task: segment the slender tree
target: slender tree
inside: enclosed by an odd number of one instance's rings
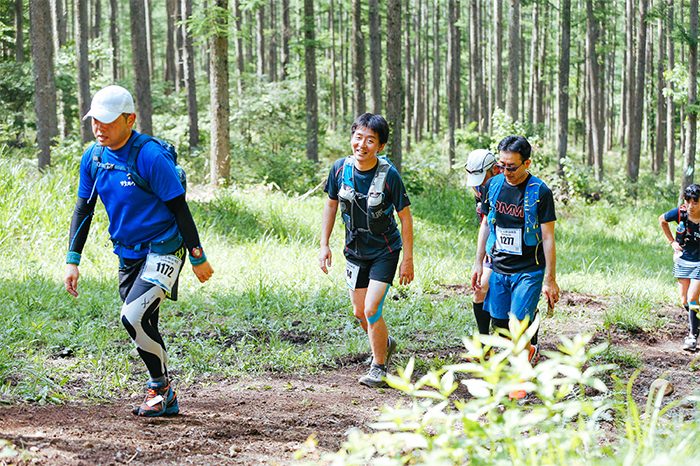
[[[111,55],[110,66],[112,82],[117,82],[119,78],[119,36],[117,27],[118,21],[118,7],[117,0],[110,0],[110,25],[109,32],[111,47]]]
[[[456,24],[458,19],[457,12],[459,5],[458,0],[448,0],[448,48],[447,95],[448,117],[448,165],[450,168],[454,165],[455,155],[455,131],[457,124],[457,115],[459,112],[459,107],[457,91],[457,75],[456,68],[459,67],[459,60],[457,43],[459,39]]]
[[[666,139],[667,167],[667,173],[666,180],[668,184],[673,184],[675,177],[675,166],[674,109],[673,96],[672,98],[673,84],[669,78],[665,84],[669,91],[666,96]],[[668,22],[668,27],[666,37],[666,44],[668,60],[668,69],[671,70],[675,67],[675,54],[672,33],[674,26],[673,18],[674,4],[674,0],[667,0],[668,9],[666,17]]]
[[[93,9],[93,21],[91,31],[91,38],[96,39],[100,38],[101,21],[102,17],[102,7],[101,0],[94,0]]]
[[[88,33],[89,35],[87,9],[88,0],[77,0],[75,36],[76,58],[76,63],[78,74],[78,102],[79,112],[81,117],[89,111],[90,105],[90,73],[88,53]],[[81,140],[85,143],[93,139],[91,124],[90,120],[81,120],[80,129]]]
[[[470,118],[473,121],[478,122],[478,127],[480,131],[484,131],[484,122],[482,112],[483,106],[482,102],[484,97],[482,66],[482,54],[481,56],[482,45],[480,40],[481,30],[479,18],[479,10],[480,2],[477,0],[471,0],[469,6],[469,16],[470,26],[469,30],[470,50],[470,101],[471,99]]]
[[[143,27],[143,19],[145,16],[145,6],[143,0],[129,0],[130,6],[130,15],[131,37],[132,60],[135,84],[136,109],[138,114],[137,125],[140,132],[148,134],[153,134],[152,122],[152,102],[150,78],[148,70],[146,39],[145,29]]]
[[[15,28],[15,60],[17,63],[21,63],[25,61],[24,44],[23,17],[23,0],[15,0],[14,4]]]
[[[212,28],[214,32],[210,38],[211,69],[210,74],[210,117],[211,123],[210,158],[210,182],[216,186],[230,177],[230,131],[229,116],[230,112],[229,97],[228,36],[228,0],[213,0],[213,21]]]
[[[520,64],[520,0],[510,0],[510,4],[508,24],[509,42],[508,47],[508,77],[507,112],[510,117],[514,120],[518,119],[519,92],[520,88],[519,74]]]
[[[412,123],[414,140],[417,142],[422,139],[422,128],[424,107],[425,99],[422,93],[423,85],[423,75],[422,71],[423,67],[421,32],[423,28],[422,21],[422,10],[423,2],[420,0],[414,0],[415,9],[414,20],[414,70],[413,81],[414,85],[413,100],[413,116]]]
[[[154,61],[153,34],[152,13],[151,0],[144,0],[144,6],[146,17],[145,16],[146,38],[147,57],[148,65],[148,71],[151,78],[154,76]]]
[[[237,89],[239,97],[243,95],[243,77],[245,70],[243,44],[243,35],[244,33],[242,23],[241,0],[233,0],[234,17],[233,18],[235,30],[234,43],[235,47],[237,71]]]
[[[630,128],[628,141],[627,164],[627,174],[629,179],[634,182],[638,180],[641,148],[641,143],[644,101],[644,88],[646,56],[646,17],[648,2],[647,0],[640,0],[639,21],[637,35],[637,51],[635,55],[636,68],[635,73],[635,82],[631,100],[636,103],[633,106],[628,125]]]
[[[658,53],[656,65],[656,112],[654,124],[656,128],[655,141],[655,145],[653,169],[655,174],[659,174],[664,162],[665,136],[666,125],[665,120],[666,115],[665,108],[665,99],[663,92],[665,82],[663,74],[665,55],[665,40],[664,19],[658,18],[657,30],[658,34],[657,39],[658,48],[657,53]]]
[[[433,77],[432,90],[433,94],[432,99],[432,132],[436,135],[440,133],[440,97],[441,65],[441,54],[440,27],[439,27],[441,19],[440,14],[440,0],[434,0],[433,41]]]
[[[52,37],[50,7],[48,0],[32,0],[29,6],[30,36],[33,78],[34,82],[34,105],[36,118],[37,140],[40,151],[38,162],[38,166],[41,171],[50,164],[50,150],[53,140],[58,134],[57,111],[57,100],[54,67],[53,51],[54,47]]]
[[[370,46],[370,57],[372,108],[372,113],[382,113],[382,88],[381,77],[382,69],[381,65],[382,61],[381,40],[381,20],[378,0],[369,0],[369,24]]]
[[[260,79],[266,72],[266,68],[267,64],[265,60],[266,43],[265,36],[265,9],[264,4],[260,3],[256,11],[257,22],[256,27],[256,54],[257,58],[256,65],[256,73]]]
[[[189,144],[190,148],[198,146],[199,142],[198,114],[194,62],[194,54],[193,39],[187,27],[182,26],[181,30],[183,35],[183,50],[184,54],[183,61],[185,80],[185,85],[187,93],[187,102],[189,129]],[[192,0],[182,0],[181,9],[184,20],[189,20],[192,15]]]
[[[364,36],[362,30],[362,4],[361,0],[352,0],[352,45],[353,81],[354,85],[353,94],[353,110],[356,116],[366,111],[365,85],[365,47]]]
[[[316,59],[315,55],[316,51],[314,4],[314,0],[304,0],[304,28],[305,50],[305,70],[306,92],[306,154],[308,159],[314,161],[318,161],[318,105],[317,90]]]
[[[689,68],[688,81],[688,100],[686,126],[686,138],[684,160],[684,169],[679,197],[682,198],[685,188],[694,182],[695,157],[697,130],[697,111],[696,107],[697,103],[698,41],[698,0],[690,0],[689,28],[688,47],[689,52],[688,63]]]
[[[282,34],[281,65],[282,79],[286,79],[288,75],[288,67],[290,64],[290,48],[289,44],[292,35],[292,31],[290,23],[290,7],[289,0],[282,0]],[[334,62],[332,66],[336,66]],[[333,9],[331,5],[331,10]]]
[[[568,135],[569,88],[570,58],[570,41],[571,19],[571,0],[562,0],[560,10],[560,28],[561,32],[559,60],[558,87],[558,140],[557,144],[558,150],[558,171],[561,177],[564,175],[564,168],[563,163],[567,155]]]
[[[403,97],[401,48],[402,0],[387,0],[387,11],[391,12],[387,17],[386,53],[387,57],[387,119],[391,129],[389,143],[389,155],[395,166],[400,172],[402,164],[402,147]]]
[[[503,42],[502,38],[503,32],[503,27],[502,23],[503,15],[503,0],[494,0],[494,22],[495,22],[493,30],[494,38],[493,42],[494,46],[495,78],[495,106],[500,109],[505,109],[504,103],[503,76],[502,58],[503,54]]]
[[[337,126],[338,111],[337,113],[338,99],[337,67],[336,63],[337,59],[336,52],[336,36],[335,15],[334,0],[330,0],[329,11],[328,10],[329,19],[330,41],[331,39],[330,50],[330,104],[329,127],[332,131],[336,131]]]
[[[594,15],[594,9],[593,0],[586,0],[587,46],[587,63],[589,107],[590,123],[590,141],[589,152],[594,163],[595,175],[600,182],[603,178],[603,151],[604,147],[603,134],[602,107],[601,76],[601,69],[597,48],[600,35],[598,21]]]
[[[177,77],[176,66],[176,53],[175,26],[176,4],[178,0],[166,0],[166,52],[165,73],[164,78],[166,82],[170,82],[174,88],[176,84]]]
[[[267,51],[268,51],[268,72],[270,81],[277,81],[277,47],[278,49],[277,40],[277,13],[276,0],[270,0],[269,7],[269,23],[270,27],[268,31],[268,35],[269,39]]]

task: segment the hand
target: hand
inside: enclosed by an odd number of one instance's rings
[[[198,265],[192,265],[192,269],[194,273],[197,277],[200,282],[203,283],[205,282],[213,275],[214,271],[212,267],[208,261],[206,261]]]
[[[73,264],[66,264],[65,274],[64,279],[65,288],[68,293],[77,298],[78,294],[77,289],[79,277],[79,270],[77,265]]]
[[[328,267],[332,267],[332,253],[329,246],[321,246],[320,250],[318,255],[319,265],[322,271],[327,274],[328,272]]]
[[[559,301],[560,293],[560,289],[554,278],[549,279],[545,278],[542,290],[546,297],[547,298],[548,306],[549,307],[553,308],[555,304]]]
[[[678,253],[682,253],[683,251],[681,246],[678,242],[674,240],[671,244],[672,248],[673,248],[674,252]]]
[[[413,259],[404,257],[400,265],[400,278],[399,283],[402,285],[408,285],[413,281],[414,277],[414,270]]]
[[[477,291],[481,289],[481,279],[483,272],[483,264],[479,263],[474,266],[471,277],[471,287],[473,291]]]

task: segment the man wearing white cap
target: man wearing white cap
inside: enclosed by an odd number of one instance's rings
[[[465,168],[467,172],[467,186],[473,189],[475,197],[477,217],[480,225],[484,216],[481,209],[482,201],[485,198],[484,187],[487,181],[492,177],[499,174],[500,170],[497,165],[495,155],[487,149],[477,149],[470,152]],[[491,319],[489,313],[483,309],[485,296],[488,290],[488,284],[491,273],[491,265],[490,258],[487,254],[484,259],[484,267],[481,279],[481,288],[475,290],[473,298],[473,310],[478,329],[480,334],[489,334]]]
[[[78,197],[71,223],[64,284],[69,294],[78,297],[79,265],[98,195],[104,204],[109,220],[109,231],[115,253],[119,258],[119,292],[122,300],[121,321],[128,332],[148,370],[150,377],[144,402],[133,410],[136,415],[149,417],[178,414],[179,410],[178,400],[168,378],[166,349],[158,328],[160,304],[166,299],[177,300],[178,277],[188,252],[194,273],[201,282],[208,280],[214,272],[203,251],[195,224],[186,202],[184,181],[176,164],[174,149],[165,142],[133,130],[136,117],[133,97],[124,87],[112,85],[97,92],[84,119],[92,118],[92,129],[97,141],[82,154]]]

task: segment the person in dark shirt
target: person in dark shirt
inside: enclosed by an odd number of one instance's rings
[[[133,130],[136,116],[133,98],[124,87],[112,85],[99,90],[92,99],[90,111],[82,119],[90,118],[96,142],[84,152],[81,160],[78,196],[71,223],[64,283],[66,291],[74,297],[78,297],[79,267],[98,196],[102,201],[109,219],[109,232],[119,263],[119,292],[122,302],[121,321],[134,343],[149,373],[146,396],[142,404],[132,411],[136,415],[150,417],[179,414],[179,403],[168,376],[166,347],[158,328],[160,306],[165,299],[177,300],[178,278],[188,252],[193,271],[201,283],[212,277],[213,270],[203,251],[195,224],[186,202],[185,191],[175,165],[158,142]],[[146,186],[137,185],[131,174],[139,174]],[[132,167],[128,167],[132,149],[137,156]]]
[[[471,279],[472,286],[475,291],[480,289],[484,258],[487,254],[491,257],[493,270],[489,282],[489,289],[485,299],[484,307],[489,313],[495,327],[507,329],[509,317],[532,323],[535,318],[540,293],[544,293],[551,308],[558,301],[560,291],[556,281],[556,255],[554,229],[556,219],[552,192],[543,182],[529,173],[531,149],[529,142],[523,136],[508,136],[499,143],[499,167],[503,173],[490,179],[485,186],[486,197],[482,202],[482,211],[485,216],[481,224],[474,267]],[[534,364],[538,357],[538,346],[528,343],[529,359]],[[512,398],[522,398],[527,394],[522,391],[511,393]]]
[[[697,351],[697,341],[700,331],[698,314],[700,310],[699,300],[700,292],[700,185],[691,183],[684,191],[684,204],[663,214],[659,218],[659,223],[664,235],[674,251],[674,267],[673,272],[679,283],[679,291],[683,305],[689,317],[689,334],[684,341],[683,349],[692,352]],[[669,226],[669,222],[677,222],[676,235],[672,234]]]
[[[486,183],[494,176],[498,175],[500,171],[497,165],[495,156],[489,149],[477,149],[470,152],[465,168],[468,173],[466,185],[472,188],[476,204],[476,213],[479,224],[483,220],[482,203],[486,196],[484,188]],[[491,274],[491,267],[490,258],[487,253],[484,259],[484,267],[480,283],[480,288],[474,292],[473,301],[473,310],[479,333],[484,334],[488,334],[490,329],[491,318],[490,314],[483,309],[485,296],[488,291],[488,284]]]
[[[385,158],[377,156],[383,149],[388,139],[389,131],[388,123],[382,116],[366,113],[357,118],[351,128],[351,139],[352,155],[336,161],[330,171],[325,189],[328,195],[323,211],[319,254],[318,258],[320,267],[326,274],[333,260],[329,240],[334,226],[336,214],[339,206],[345,227],[346,279],[355,316],[368,336],[373,357],[369,372],[358,380],[361,384],[371,387],[386,386],[385,379],[389,359],[396,348],[396,340],[388,335],[388,330],[382,315],[383,304],[396,272],[402,248],[403,256],[399,269],[401,285],[409,284],[414,279],[413,252],[413,226],[409,199],[398,171]],[[395,210],[402,224],[400,233],[394,217]]]

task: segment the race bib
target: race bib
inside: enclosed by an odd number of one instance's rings
[[[518,228],[501,228],[496,225],[496,250],[503,253],[514,255],[522,255],[522,229]]]
[[[153,284],[161,288],[167,293],[171,293],[176,280],[177,280],[182,263],[182,260],[173,254],[163,255],[153,253],[149,253],[146,260],[145,266],[140,278],[145,281]]]
[[[355,290],[356,285],[360,269],[360,266],[347,261],[346,266],[346,282],[350,290]]]

